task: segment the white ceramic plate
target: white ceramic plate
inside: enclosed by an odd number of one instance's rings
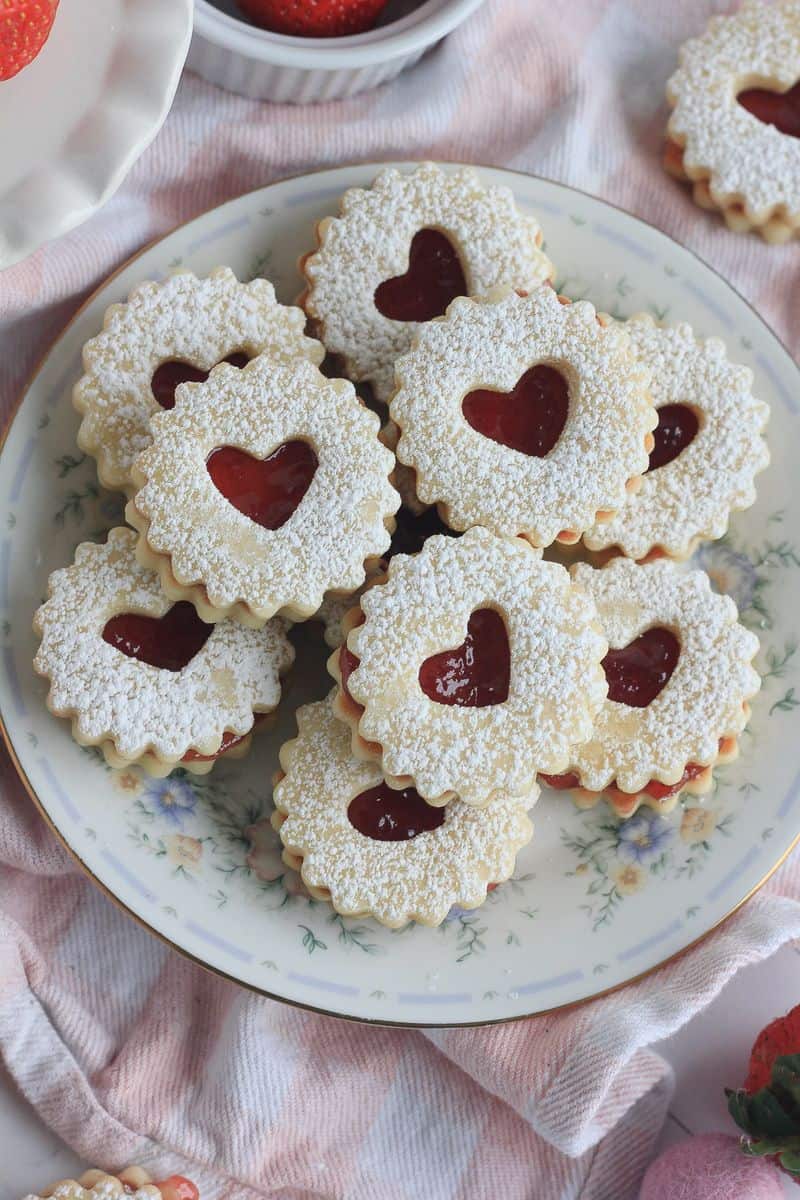
[[[646,812],[622,824],[603,807],[580,814],[565,797],[546,792],[535,811],[536,838],[519,859],[517,874],[474,913],[454,913],[439,931],[416,927],[392,934],[369,920],[344,920],[301,895],[296,875],[282,866],[275,837],[267,829],[248,865],[245,827],[270,810],[270,780],[280,742],[294,733],[293,706],[327,693],[326,653],[317,625],[297,628],[298,661],[277,731],[263,734],[248,760],[219,766],[205,779],[142,780],[135,772],[115,773],[71,741],[67,726],[44,709],[45,684],[30,669],[36,645],[29,625],[51,570],[70,561],[75,544],[120,520],[120,498],[98,491],[94,466],[77,452],[69,389],[80,372],[81,344],[99,329],[106,305],[123,299],[134,284],[181,264],[202,272],[227,262],[243,277],[268,273],[287,302],[299,293],[296,258],[311,246],[313,223],[332,210],[345,187],[369,183],[375,168],[361,165],[290,180],[240,198],[182,227],[131,263],[94,297],[53,348],[22,402],[0,458],[0,706],[18,766],[47,818],[93,877],[146,925],[214,970],[285,1000],[359,1018],[419,1024],[487,1022],[530,1014],[584,999],[648,971],[707,932],[759,885],[793,844],[800,828],[796,714],[800,699],[800,548],[793,541],[800,517],[796,476],[800,391],[797,368],[757,315],[714,273],[668,238],[618,210],[563,186],[501,171],[484,171],[488,180],[510,184],[522,206],[540,214],[563,290],[621,316],[645,309],[662,319],[688,318],[700,335],[724,335],[734,357],[754,367],[758,393],[772,405],[772,468],[759,479],[759,504],[736,521],[729,537],[697,555],[718,586],[734,594],[746,623],[760,631],[765,680],[739,762],[719,772],[717,790],[701,805],[691,799],[666,820]]]
[[[101,0],[61,0],[51,35],[37,59],[13,79],[0,84],[0,269],[24,258],[45,242],[80,224],[107,200],[160,128],[170,107],[188,49],[192,26],[193,0]]]

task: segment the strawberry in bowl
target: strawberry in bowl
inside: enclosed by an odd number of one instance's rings
[[[273,32],[288,35],[308,37],[338,37],[361,33],[372,28],[389,0],[237,0],[238,6],[247,17],[258,26]]]

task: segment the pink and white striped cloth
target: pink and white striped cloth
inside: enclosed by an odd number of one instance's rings
[[[571,1200],[632,1200],[663,1120],[670,1090],[669,1068],[649,1047],[707,1004],[736,970],[800,936],[800,861],[790,862],[767,888],[710,939],[652,977],[579,1010],[492,1029],[436,1032],[390,1031],[314,1016],[261,999],[203,973],[141,930],[81,877],[34,812],[6,760],[0,766],[0,1051],[19,1086],[49,1124],[83,1156],[109,1168],[136,1160],[162,1176],[178,1171],[198,1179],[205,1200],[418,1200]],[[574,184],[633,210],[701,253],[754,303],[797,355],[800,350],[800,256],[795,245],[779,249],[727,233],[718,217],[700,212],[659,166],[666,83],[680,43],[726,5],[698,0],[575,0],[567,9],[537,0],[488,0],[478,14],[410,74],[373,95],[309,110],[244,102],[187,76],[166,127],[115,198],[88,224],[0,276],[0,400],[5,415],[32,364],[90,288],[145,241],[218,202],[286,174],[361,158],[428,157],[512,165]]]

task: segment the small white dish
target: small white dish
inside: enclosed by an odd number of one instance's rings
[[[110,197],[161,126],[169,110],[187,54],[192,29],[192,0],[103,0],[100,13],[96,0],[61,0],[50,37],[38,57],[16,77],[0,85],[0,270],[26,257],[44,243],[83,222]]]
[[[760,634],[763,683],[737,762],[718,770],[714,792],[661,818],[647,809],[623,823],[604,806],[582,813],[563,795],[545,789],[534,811],[535,839],[520,855],[515,876],[474,912],[452,912],[440,930],[415,926],[394,933],[368,919],[344,919],[303,892],[298,876],[281,862],[277,834],[264,825],[249,859],[245,828],[271,812],[271,780],[281,742],[295,735],[295,707],[325,695],[331,686],[320,628],[312,623],[294,627],[298,656],[276,726],[257,735],[250,756],[201,776],[155,780],[107,768],[97,753],[79,747],[45,705],[46,681],[34,675],[31,621],[52,570],[71,561],[74,545],[121,521],[122,498],[97,489],[95,465],[76,450],[77,417],[68,392],[81,371],[81,346],[100,329],[106,306],[124,299],[133,286],[179,265],[203,273],[225,262],[243,279],[265,272],[288,303],[300,290],[296,261],[314,245],[313,228],[348,187],[369,185],[378,169],[368,163],[286,180],[234,200],[177,229],[134,259],[96,293],[54,344],[20,404],[0,456],[0,707],[4,737],[32,799],[90,876],[145,926],[213,971],[277,999],[363,1020],[416,1025],[492,1023],[583,1001],[648,972],[710,931],[768,877],[796,841],[800,827],[800,781],[796,751],[800,713],[800,492],[795,485],[800,446],[798,368],[755,311],[698,258],[650,226],[600,201],[559,184],[505,171],[481,169],[486,182],[511,186],[521,207],[541,218],[562,291],[621,318],[643,310],[667,321],[690,320],[699,336],[722,335],[733,359],[754,368],[756,393],[771,404],[771,467],[758,478],[758,504],[735,517],[728,537],[699,550],[695,563],[738,602],[742,620]]]
[[[420,57],[474,12],[484,0],[392,0],[380,26],[366,33],[333,39],[289,37],[257,28],[240,15],[234,0],[196,0],[195,29],[187,65],[208,81],[249,98],[300,104],[341,99],[385,83],[418,61]]]

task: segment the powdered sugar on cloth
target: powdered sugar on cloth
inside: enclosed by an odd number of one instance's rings
[[[179,1171],[198,1179],[205,1200],[299,1199],[352,1200],[489,1200],[501,1193],[506,1200],[633,1200],[669,1101],[668,1068],[648,1047],[707,1004],[736,970],[800,934],[800,864],[790,864],[741,912],[704,944],[647,980],[573,1012],[495,1028],[424,1033],[361,1027],[265,1001],[209,976],[160,945],[85,881],[45,828],[4,760],[0,780],[0,1050],[20,1088],[54,1129],[83,1155],[110,1167],[135,1158],[161,1175]],[[166,126],[115,197],[92,221],[0,277],[0,399],[7,414],[29,369],[90,288],[149,239],[223,200],[287,174],[352,160],[424,157],[501,164],[564,180],[632,210],[696,250],[748,297],[797,355],[800,330],[790,319],[800,303],[800,261],[794,246],[766,249],[757,238],[735,238],[659,168],[659,152],[667,115],[663,92],[682,41],[698,32],[721,3],[574,0],[566,22],[561,8],[530,0],[488,0],[467,24],[407,76],[371,95],[303,110],[262,105],[222,93],[187,75]]]

